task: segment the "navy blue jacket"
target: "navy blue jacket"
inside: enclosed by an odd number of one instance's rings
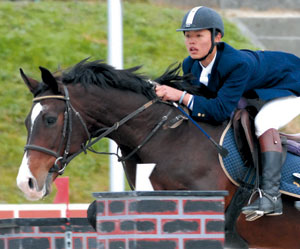
[[[221,122],[229,118],[231,114],[237,106],[238,102],[243,95],[254,91],[259,98],[263,100],[269,100],[281,97],[292,95],[300,96],[300,58],[288,53],[271,51],[261,51],[237,50],[225,43],[222,42],[218,44],[217,56],[213,66],[210,78],[207,86],[210,91],[217,94],[215,98],[208,98],[201,96],[195,96],[194,100],[192,116],[196,117],[200,120],[207,121],[214,121]],[[191,73],[196,77],[191,83],[195,85],[200,85],[199,79],[202,69],[198,60],[193,60],[190,56],[185,58],[182,65],[184,74]]]

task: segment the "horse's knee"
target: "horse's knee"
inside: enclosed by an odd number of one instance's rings
[[[96,201],[93,201],[89,206],[87,212],[87,218],[91,226],[96,230],[97,230],[96,227],[96,221],[97,209],[97,205]]]

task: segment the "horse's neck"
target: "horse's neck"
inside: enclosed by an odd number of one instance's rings
[[[111,127],[128,115],[132,113],[149,101],[147,98],[140,94],[137,94],[130,91],[115,89],[105,89],[95,88],[90,90],[88,96],[83,97],[82,100],[86,103],[79,108],[83,108],[81,112],[84,113],[85,118],[90,133],[94,133],[101,128]],[[146,133],[148,125],[150,126],[157,120],[150,120],[153,116],[153,105],[146,110],[138,114],[119,127],[116,131],[112,132],[108,137],[113,139],[118,143],[135,146],[140,139],[140,137],[147,135]]]

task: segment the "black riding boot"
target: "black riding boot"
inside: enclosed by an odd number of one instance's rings
[[[247,207],[242,208],[242,212],[246,215],[246,220],[251,221],[255,220],[259,218],[265,214],[268,215],[282,215],[282,204],[281,195],[279,191],[280,181],[281,177],[282,157],[282,147],[280,137],[278,131],[274,129],[268,129],[264,134],[259,137],[259,141],[261,150],[262,164],[262,180],[261,189],[258,190],[260,196],[253,203],[246,206]]]

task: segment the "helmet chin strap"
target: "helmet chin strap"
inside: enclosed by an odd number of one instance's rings
[[[205,60],[211,53],[212,53],[215,46],[216,45],[214,39],[215,41],[215,28],[213,28],[211,32],[211,47],[207,54],[201,58],[196,60],[201,61]]]

